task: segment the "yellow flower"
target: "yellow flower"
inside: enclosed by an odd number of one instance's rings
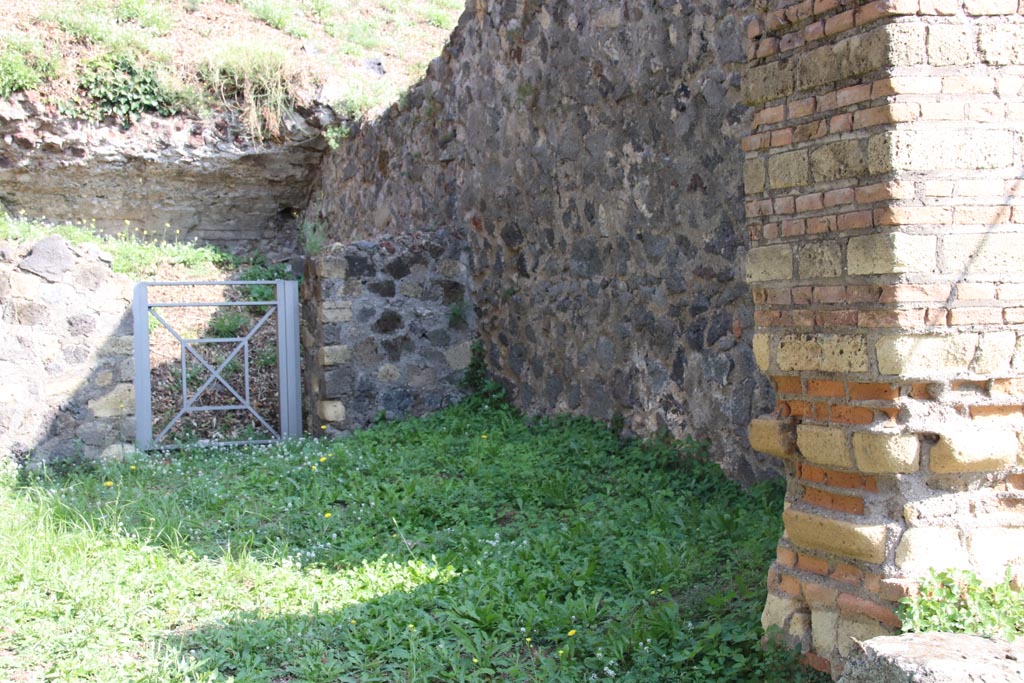
[[[350,623],[353,625],[354,625],[358,622],[354,619],[350,619]]]
[[[407,628],[411,631],[416,629],[415,625],[411,624],[408,624]]]
[[[525,641],[526,643],[530,643],[532,642],[532,638],[530,637],[526,637]]]
[[[113,482],[108,480],[109,481],[105,481],[103,485],[106,487],[111,487],[113,486]]]
[[[577,631],[574,629],[570,629],[567,634],[569,636],[567,637],[572,637],[576,635]]]
[[[321,463],[326,462],[327,458],[325,457],[320,457],[319,462]]]
[[[317,470],[318,469],[316,465],[312,465],[311,467],[311,471],[316,472]]]
[[[136,466],[134,465],[130,465],[129,469],[133,471],[136,470]]]
[[[321,429],[326,431],[327,425],[321,425]]]
[[[478,658],[474,657],[473,656],[472,660],[474,664],[478,663],[479,662]]]
[[[332,513],[330,512],[325,512],[324,514],[324,518],[330,518],[332,517]]]
[[[487,433],[486,434],[481,435],[482,440],[483,439],[487,439],[488,437]]]

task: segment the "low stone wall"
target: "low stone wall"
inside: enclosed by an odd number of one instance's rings
[[[307,425],[312,433],[321,433],[323,428],[342,431],[367,426],[378,418],[394,419],[436,410],[462,396],[461,382],[470,361],[475,317],[467,296],[468,254],[459,245],[464,243],[443,231],[414,233],[345,245],[337,244],[308,259],[302,290]]]
[[[136,236],[173,241],[195,240],[220,246],[236,253],[262,252],[272,260],[288,258],[299,249],[299,230],[296,217],[306,203],[310,182],[327,146],[320,129],[334,120],[333,113],[323,107],[307,113],[305,118],[295,115],[285,122],[283,140],[260,145],[249,142],[230,118],[203,121],[179,117],[168,119],[145,115],[129,129],[66,119],[30,94],[0,102],[0,190],[0,209],[57,222],[86,222],[109,233],[138,230]]]
[[[40,462],[58,459],[113,457],[122,454],[134,437],[133,351],[130,305],[132,294],[132,281],[111,271],[108,257],[93,246],[71,248],[60,237],[49,237],[33,245],[0,244],[0,392],[0,457],[12,457],[21,462]]]

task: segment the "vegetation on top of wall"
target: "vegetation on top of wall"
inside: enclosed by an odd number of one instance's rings
[[[1000,582],[986,585],[974,572],[962,570],[931,571],[922,582],[916,594],[902,599],[898,611],[904,632],[936,631],[973,634],[1012,640],[1024,634],[1024,592],[1015,587],[1009,567],[1005,578]]]
[[[4,0],[5,30],[0,36],[0,97],[34,89],[66,115],[90,119],[111,117],[128,126],[142,111],[167,116],[181,111],[198,116],[220,109],[237,110],[254,137],[276,137],[286,113],[317,98],[319,87],[331,80],[329,104],[351,118],[395,100],[398,94],[422,76],[429,61],[438,54],[464,6],[463,0],[80,0]],[[230,45],[224,45],[224,36],[231,36]]]
[[[153,236],[126,223],[126,230],[118,235],[107,235],[97,231],[94,225],[85,223],[52,225],[39,220],[29,220],[22,217],[12,217],[0,211],[0,239],[21,242],[36,241],[50,235],[59,235],[72,245],[96,244],[112,257],[111,266],[114,271],[134,277],[141,277],[154,274],[163,266],[179,266],[190,272],[201,273],[216,268],[234,265],[234,257],[215,247],[177,239],[177,231],[167,224],[165,234]]]
[[[19,486],[0,486],[0,619],[19,626],[0,633],[0,677],[39,673],[60,680],[119,681],[546,681],[718,682],[827,680],[795,663],[792,653],[761,644],[759,616],[765,597],[763,573],[773,556],[784,492],[777,481],[744,490],[703,459],[699,444],[623,441],[603,426],[581,418],[528,420],[485,393],[427,418],[383,423],[338,442],[307,440],[271,447],[144,454],[24,475]]]

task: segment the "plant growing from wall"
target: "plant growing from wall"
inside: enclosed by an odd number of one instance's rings
[[[94,120],[109,116],[113,117],[127,126],[133,124],[144,112],[167,116],[174,115],[181,110],[180,97],[162,82],[154,67],[141,64],[133,53],[105,54],[89,62],[81,76],[79,86],[81,95],[65,107],[65,113]]]
[[[41,84],[55,75],[58,62],[57,58],[47,54],[41,44],[22,37],[0,34],[0,98],[6,98],[16,92],[34,89]]]
[[[1004,581],[986,586],[974,572],[961,570],[932,571],[921,583],[918,594],[901,599],[898,610],[905,632],[939,631],[1001,637],[1011,640],[1024,633],[1024,593],[1013,588],[1011,571],[1008,567]]]

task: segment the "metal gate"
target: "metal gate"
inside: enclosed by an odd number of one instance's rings
[[[146,282],[135,285],[133,302],[136,422],[136,446],[140,449],[171,449],[185,442],[199,442],[205,445],[234,445],[268,443],[301,435],[301,415],[299,362],[298,288],[296,281],[276,280],[270,281],[186,282]],[[224,301],[150,301],[158,288],[178,288],[167,291],[192,293],[212,286],[224,291],[243,291],[247,288],[261,296]],[[258,401],[253,392],[254,373],[272,378],[274,357],[269,350],[276,344],[277,405],[261,394]],[[173,311],[190,311],[202,321],[194,329],[174,320]],[[151,341],[158,337],[169,351],[162,353],[163,362],[152,365]],[[154,397],[159,398],[156,424],[154,420]],[[258,343],[259,356],[253,352]]]

